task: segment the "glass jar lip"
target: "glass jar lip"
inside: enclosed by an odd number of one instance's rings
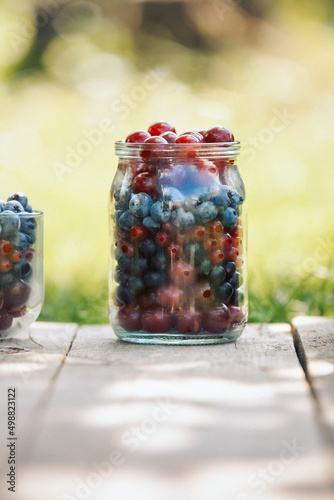
[[[41,211],[37,210],[33,210],[32,212],[21,212],[17,214],[21,217],[27,217],[25,218],[31,217],[35,217],[42,216],[45,214]]]
[[[165,157],[165,158],[182,155],[184,153],[191,151],[195,153],[197,157],[221,157],[235,158],[239,153],[241,145],[239,141],[219,143],[203,143],[177,144],[136,143],[128,143],[124,141],[115,141],[115,152],[119,157],[130,158],[138,158],[143,150],[153,153],[159,153],[159,157]]]

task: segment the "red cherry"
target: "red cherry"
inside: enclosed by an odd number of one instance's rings
[[[217,264],[223,260],[224,256],[224,254],[222,250],[221,249],[218,249],[214,250],[210,253],[209,258],[211,260],[212,264]]]
[[[167,221],[163,223],[161,227],[163,231],[167,232],[169,234],[173,232],[175,228],[174,228],[173,224],[169,221]]]
[[[22,254],[21,252],[17,250],[13,250],[10,256],[11,261],[15,263],[20,262],[22,258]]]
[[[245,318],[245,316],[240,307],[229,305],[228,307],[230,312],[231,318],[231,325],[238,323],[241,323]]]
[[[0,273],[5,273],[11,270],[12,266],[12,265],[11,261],[7,258],[3,258],[1,259],[0,260]]]
[[[147,229],[142,225],[141,224],[137,224],[131,227],[130,233],[131,237],[137,241],[140,241],[146,237],[148,233]]]
[[[0,240],[0,255],[5,256],[11,253],[12,250],[12,246],[10,242],[6,240]]]
[[[176,144],[189,144],[200,143],[200,140],[195,136],[191,134],[186,134],[178,137],[174,142]]]
[[[156,198],[157,193],[156,186],[156,180],[154,176],[150,173],[148,172],[143,172],[135,177],[133,180],[132,185],[133,193],[138,194],[136,193],[144,192],[148,194],[153,198]]]
[[[195,277],[195,272],[193,266],[186,262],[181,260],[171,264],[170,274],[171,278],[174,282],[180,286],[186,286],[190,284],[194,281]]]
[[[140,154],[141,156],[144,160],[148,160],[150,158],[156,158],[158,155],[158,151],[156,151],[157,147],[159,149],[165,144],[167,144],[167,141],[163,138],[159,136],[152,136],[145,140],[143,144],[153,144],[157,146],[154,149],[149,146],[146,147],[144,146]]]
[[[216,143],[233,142],[234,140],[234,136],[232,132],[228,129],[224,127],[220,126],[216,126],[207,130],[207,131],[204,135],[204,139],[206,143]]]
[[[174,310],[181,309],[184,305],[186,301],[186,296],[184,291],[172,285],[167,285],[160,288],[157,292],[156,298],[158,303],[163,306],[170,310]]]
[[[165,132],[171,131],[172,132],[176,133],[174,126],[170,123],[166,121],[159,121],[154,123],[148,128],[148,132],[152,135],[150,136],[158,136]]]
[[[177,134],[171,131],[168,131],[161,134],[160,137],[164,138],[168,143],[172,143],[178,138]]]
[[[186,135],[192,135],[198,139],[200,143],[203,139],[203,135],[198,132],[191,130],[188,131],[186,131],[181,134],[180,133],[180,137]]]
[[[168,248],[170,256],[172,260],[176,260],[180,258],[183,252],[182,246],[179,245],[175,243],[172,243]]]
[[[231,240],[233,240],[233,246],[237,248],[238,246],[242,244],[242,239],[239,237],[235,237]]]
[[[201,308],[206,309],[213,302],[214,298],[214,291],[213,289],[208,282],[200,282],[195,286],[194,291],[195,304]]]
[[[232,247],[228,247],[224,253],[224,256],[226,260],[234,261],[235,262],[238,257],[239,253],[239,252],[236,248]]]
[[[199,129],[201,130],[197,131],[197,133],[201,134],[203,138],[202,142],[206,142],[204,140],[204,136],[207,131],[206,129]]]
[[[142,317],[142,321],[143,329],[151,333],[164,333],[170,330],[173,326],[173,316],[170,314],[165,312],[159,308],[155,308],[150,310],[143,313]]]
[[[168,246],[170,239],[168,233],[167,233],[163,231],[158,231],[155,236],[155,240],[156,244],[162,247]]]
[[[133,257],[135,254],[136,253],[135,248],[132,244],[128,243],[123,243],[121,247],[122,252],[129,257]]]
[[[128,331],[137,331],[141,329],[141,314],[139,310],[132,305],[127,305],[118,310],[117,319],[121,327]]]
[[[209,174],[216,175],[218,175],[218,169],[216,165],[211,161],[207,159],[201,158],[199,158],[197,163],[199,171],[203,171]],[[211,180],[212,182],[212,177]]]
[[[146,310],[153,307],[157,305],[157,297],[156,290],[148,292],[145,294],[141,294],[138,299],[138,303],[140,308]]]
[[[181,246],[184,244],[187,239],[187,234],[183,233],[179,233],[175,235],[175,243]]]
[[[26,306],[24,306],[20,308],[12,311],[9,313],[11,314],[13,318],[22,317],[26,314]]]
[[[4,306],[8,311],[15,310],[21,307],[26,304],[29,298],[31,290],[30,286],[25,283],[25,282],[21,280],[16,283],[13,287],[9,289],[4,292]]]
[[[220,308],[216,310],[211,311],[205,314],[203,318],[203,327],[207,332],[212,333],[222,333],[228,330],[231,320],[231,315],[229,310],[227,306],[223,304],[221,304]]]
[[[204,249],[209,250],[215,249],[216,248],[218,244],[217,239],[210,237],[209,237],[204,240],[203,245]]]
[[[127,136],[125,142],[130,143],[143,143],[146,139],[150,137],[150,133],[143,130],[137,130]]]
[[[196,311],[188,310],[177,313],[175,320],[175,327],[180,333],[187,334],[197,333],[201,330],[202,324],[202,316],[200,312]]]
[[[223,235],[222,239],[223,249],[227,249],[232,246],[233,242],[233,239],[229,233],[227,233]]]
[[[11,326],[13,321],[13,317],[12,316],[8,311],[4,310],[3,310],[1,311],[0,312],[0,331],[3,331],[9,329]]]

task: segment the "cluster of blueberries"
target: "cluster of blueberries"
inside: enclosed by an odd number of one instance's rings
[[[33,211],[26,195],[20,192],[17,192],[8,197],[7,201],[0,200],[0,331],[9,329],[12,324],[13,318],[23,316],[26,310],[26,306],[31,290],[29,282],[32,276],[32,262],[34,255],[33,246],[36,240],[36,229],[37,223],[32,213]]]

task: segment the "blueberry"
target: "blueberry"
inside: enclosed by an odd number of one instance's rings
[[[216,288],[222,285],[226,277],[226,270],[221,266],[215,266],[210,272],[209,277],[210,283]]]
[[[198,205],[197,205],[195,209],[194,210],[194,214],[197,222],[201,223],[205,223],[210,221],[214,219],[217,215],[218,214],[218,210],[216,206],[213,202],[204,202]]]
[[[128,186],[125,188],[121,187],[116,190],[114,194],[115,203],[116,209],[120,209],[124,211],[128,208],[128,206],[131,196],[131,188],[132,187]]]
[[[180,229],[182,230],[186,230],[193,226],[195,223],[195,219],[194,215],[190,212],[186,212],[183,208],[180,208],[173,211],[171,217],[172,222]]]
[[[147,270],[148,266],[148,261],[146,258],[142,257],[135,257],[137,258],[133,258],[131,262],[131,269],[132,273],[138,276],[140,276]]]
[[[236,226],[238,218],[238,215],[235,209],[231,207],[227,207],[224,211],[221,216],[221,221],[225,229],[226,228],[232,229]]]
[[[234,290],[232,295],[231,296],[230,301],[230,305],[237,306],[239,306],[239,294],[237,290]]]
[[[18,201],[22,206],[25,210],[28,203],[28,199],[26,195],[24,193],[20,192],[16,192],[7,198],[7,202],[12,201]]]
[[[6,204],[6,202],[0,199],[0,213],[3,211]]]
[[[15,200],[13,201],[8,201],[5,206],[3,211],[7,210],[12,212],[19,213],[24,212],[24,208],[21,204],[21,203]]]
[[[20,220],[19,216],[11,211],[8,210],[4,211],[0,214],[0,223],[2,227],[2,236],[11,236],[15,234],[19,231],[21,223]]]
[[[32,213],[33,211],[32,206],[28,203],[25,208],[25,211],[29,213]]]
[[[8,289],[14,286],[17,280],[12,272],[9,272],[5,273],[0,273],[0,288],[7,289]]]
[[[147,287],[152,288],[157,288],[167,283],[168,279],[167,274],[163,272],[158,272],[148,271],[144,276],[144,282]]]
[[[152,218],[156,221],[160,223],[165,222],[169,220],[171,216],[171,212],[167,204],[161,201],[156,201],[158,202],[153,203],[150,209],[150,213]]]
[[[148,238],[144,238],[139,244],[138,247],[140,252],[142,256],[146,257],[150,257],[154,254],[156,250],[156,247],[155,242]]]
[[[24,213],[20,214],[20,219],[21,223],[20,230],[21,232],[29,234],[33,233],[37,225],[35,218],[30,216],[26,216],[29,214],[26,212],[22,212]]]
[[[210,197],[212,202],[214,202],[219,208],[219,209],[223,208],[223,209],[227,208],[230,204],[231,200],[230,196],[231,190],[228,186],[224,185],[220,185],[219,188],[214,190],[214,194]]]
[[[130,278],[128,282],[128,288],[132,296],[135,297],[141,294],[145,289],[144,283],[143,282],[141,278],[134,276]]]
[[[116,290],[116,295],[119,300],[120,301],[124,304],[128,304],[132,302],[132,299],[131,294],[128,288],[124,286],[120,285],[119,285]]]
[[[235,272],[236,270],[236,266],[235,262],[226,260],[225,261],[224,259],[222,263],[228,277],[232,276]]]
[[[229,206],[235,209],[237,209],[238,208],[240,204],[242,204],[244,200],[243,198],[237,191],[231,190],[230,193],[230,204]]]
[[[216,299],[223,301],[224,303],[228,303],[233,293],[233,289],[230,283],[227,282],[217,288],[216,291],[215,295]]]
[[[230,283],[233,289],[235,289],[239,288],[242,284],[243,280],[242,281],[242,277],[239,272],[235,272],[229,279],[229,283]]]
[[[212,269],[212,264],[210,260],[211,259],[204,258],[199,265],[198,271],[200,275],[204,275],[209,274]]]
[[[26,280],[31,277],[32,273],[32,268],[29,262],[25,260],[21,262],[21,268],[20,273],[21,279]]]
[[[161,252],[157,252],[153,257],[151,263],[151,267],[152,269],[160,271],[161,270],[166,270],[167,266],[167,259],[163,251],[159,251]]]
[[[177,207],[181,205],[184,199],[184,197],[182,193],[177,189],[173,187],[166,187],[162,189],[163,200],[169,202],[168,204],[170,208],[172,208]]]
[[[34,233],[28,234],[20,232],[17,234],[18,238],[16,242],[15,241],[16,246],[22,250],[24,250],[28,248],[33,245],[33,244],[36,240],[36,234]]]
[[[152,198],[147,194],[143,192],[137,194],[133,194],[130,200],[129,205],[129,209],[132,213],[134,215],[138,217],[146,217],[150,212],[151,205],[153,204]]]
[[[126,232],[130,230],[133,225],[140,223],[140,219],[132,214],[130,210],[128,209],[119,217],[118,224],[120,228]]]
[[[122,252],[118,250],[116,250],[115,254],[119,268],[124,271],[130,271],[131,267],[131,258],[127,256]]]
[[[151,216],[148,216],[143,219],[142,223],[149,231],[154,232],[158,231],[160,228],[160,223],[159,223],[152,218]]]
[[[130,275],[123,270],[118,266],[116,267],[115,276],[115,281],[124,286],[126,286],[130,278]]]

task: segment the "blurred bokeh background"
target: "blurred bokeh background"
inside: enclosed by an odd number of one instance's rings
[[[295,313],[332,314],[334,303],[334,205],[334,2],[330,0],[276,0],[189,0],[171,1],[115,0],[74,1],[62,0],[0,0],[0,199],[17,190],[26,192],[33,207],[45,211],[45,267],[46,297],[41,319],[86,322],[107,322],[108,192],[116,166],[113,143],[137,128],[145,128],[158,119],[170,120],[178,130],[206,128],[219,124],[229,127],[243,144],[239,165],[248,191],[250,307],[250,319],[258,321],[288,320]]]

